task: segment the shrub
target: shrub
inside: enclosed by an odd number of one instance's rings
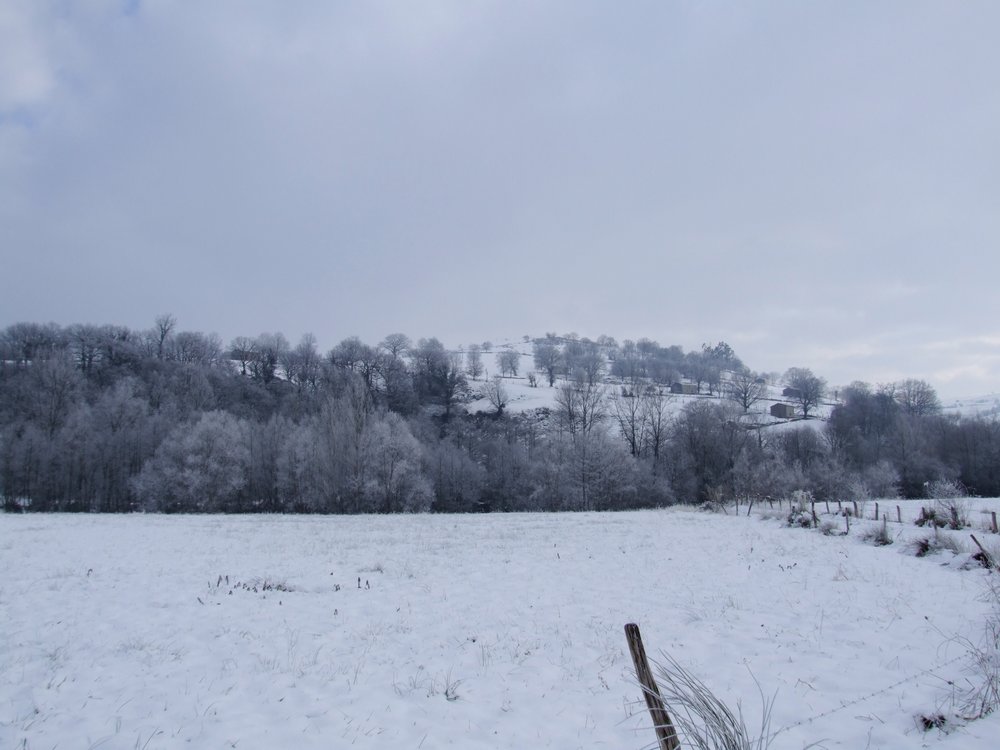
[[[919,517],[915,520],[915,524],[920,527],[929,526],[933,528],[940,528],[946,525],[944,518],[939,516],[935,508],[922,507]]]
[[[908,545],[916,557],[922,557],[944,551],[949,551],[959,555],[962,551],[960,545],[950,536],[946,534],[942,535],[937,533],[935,529],[935,534],[915,540]]]
[[[980,643],[964,640],[972,660],[971,670],[973,674],[971,686],[964,691],[960,705],[963,718],[970,720],[984,717],[1000,708],[1000,581],[994,574],[987,579],[985,597],[992,606],[984,627],[984,637]]]
[[[656,678],[663,701],[666,705],[681,740],[681,746],[695,750],[767,750],[773,737],[769,732],[773,699],[769,700],[761,693],[762,708],[759,734],[751,735],[746,726],[741,709],[735,713],[724,703],[698,678],[686,670],[675,660],[664,654],[663,661],[655,663]]]
[[[870,527],[861,534],[861,538],[865,541],[873,544],[876,546],[886,546],[892,544],[894,540],[890,534],[889,534],[886,521],[883,519],[883,524]]]
[[[956,480],[944,479],[936,479],[926,484],[927,497],[937,500],[946,499],[951,499],[968,496],[968,492],[964,485],[960,482]]]
[[[814,524],[814,518],[811,509],[793,508],[789,513],[786,519],[786,525],[792,527],[811,528]]]
[[[819,531],[826,536],[833,536],[841,534],[840,525],[832,520],[826,519],[819,524]]]
[[[947,527],[954,530],[960,530],[971,525],[969,518],[968,503],[955,497],[950,499],[937,501],[936,506],[939,515],[941,515],[945,518]]]

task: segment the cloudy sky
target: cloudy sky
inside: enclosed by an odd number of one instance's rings
[[[724,339],[756,370],[806,366],[835,383],[924,377],[946,397],[1000,391],[1000,2],[492,2],[150,1],[0,0],[0,327],[19,320],[124,324],[145,329],[158,313],[173,312],[182,328],[233,336],[281,330],[292,341],[311,331],[324,349],[355,333],[372,344],[394,330],[458,344],[550,331],[656,340],[689,348]]]

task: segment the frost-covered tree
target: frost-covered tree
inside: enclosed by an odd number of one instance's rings
[[[740,369],[731,373],[730,377],[723,383],[723,392],[728,399],[738,404],[745,413],[749,412],[752,407],[767,396],[767,387],[766,380],[760,375],[748,369]]]
[[[247,423],[222,411],[205,412],[193,425],[181,424],[170,433],[134,480],[133,486],[143,508],[168,512],[229,512],[246,510],[244,491],[247,485],[250,456]]]
[[[548,340],[544,340],[535,343],[534,348],[534,364],[536,369],[545,373],[550,387],[554,385],[562,358],[560,348],[552,341]]]
[[[484,368],[481,350],[478,344],[473,344],[468,347],[466,354],[466,372],[470,378],[477,379],[483,374]]]
[[[509,394],[500,376],[496,376],[484,385],[484,394],[488,401],[495,411],[497,417],[501,416],[509,400]]]
[[[613,393],[608,400],[610,404],[610,412],[632,456],[640,456],[645,448],[646,428],[645,421],[646,415],[642,400],[639,395],[633,391],[626,393]]]
[[[156,358],[162,360],[167,356],[169,340],[177,324],[176,318],[170,314],[163,314],[156,317],[152,333],[152,337],[155,347]]]
[[[896,400],[900,405],[904,413],[912,416],[923,417],[937,414],[940,410],[941,405],[935,389],[925,381],[917,379],[906,379],[894,384],[894,395]]]
[[[433,497],[431,486],[421,472],[422,448],[400,416],[391,412],[382,414],[372,421],[365,439],[364,459],[367,469],[367,479],[365,490],[373,510],[384,513],[405,512],[421,512],[429,510]]]
[[[810,411],[820,404],[826,393],[826,381],[822,378],[814,375],[809,368],[793,367],[786,372],[784,378],[785,384],[790,388],[794,389],[795,395],[791,397],[800,407],[804,418],[808,418]]]
[[[559,389],[555,397],[555,412],[560,425],[572,435],[589,433],[598,425],[603,423],[607,416],[605,399],[607,391],[604,386],[586,384],[582,386],[567,384]]]
[[[514,349],[505,349],[496,356],[498,366],[503,376],[516,377],[518,373],[521,354]]]

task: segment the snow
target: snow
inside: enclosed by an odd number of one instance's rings
[[[973,417],[979,416],[985,418],[994,417],[1000,413],[1000,394],[994,393],[989,394],[958,398],[942,402],[942,411],[946,414]]]
[[[993,749],[1000,731],[997,716],[944,731],[919,732],[914,717],[951,710],[954,687],[968,677],[961,638],[979,639],[986,607],[981,598],[987,571],[961,568],[969,555],[916,558],[905,552],[905,539],[928,533],[911,525],[890,524],[900,543],[880,548],[863,543],[859,532],[873,521],[856,520],[848,537],[784,527],[777,517],[711,514],[681,509],[625,513],[361,517],[0,515],[0,748],[441,748],[644,748],[654,740],[630,663],[622,626],[638,622],[650,657],[667,651],[734,707],[739,700],[752,726],[758,714],[759,688],[775,699],[772,748],[900,748]],[[987,510],[1000,508],[998,501],[977,501]]]

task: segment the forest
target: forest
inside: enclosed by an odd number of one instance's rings
[[[0,498],[8,512],[358,513],[616,510],[787,496],[794,491],[808,491],[818,500],[927,496],[943,486],[982,496],[1000,496],[1000,423],[993,417],[944,414],[933,388],[919,379],[879,384],[855,382],[831,392],[824,380],[801,366],[780,375],[753,372],[725,342],[688,351],[646,339],[635,341],[553,334],[497,347],[486,341],[449,351],[438,339],[391,334],[373,345],[351,336],[323,354],[310,334],[292,346],[281,333],[236,338],[226,345],[215,334],[178,330],[174,316],[162,315],[146,331],[111,325],[16,323],[0,331]],[[507,408],[514,382],[552,391],[551,406],[520,411]],[[779,387],[795,404],[797,420],[776,425],[764,407]],[[489,408],[468,409],[473,400]]]

